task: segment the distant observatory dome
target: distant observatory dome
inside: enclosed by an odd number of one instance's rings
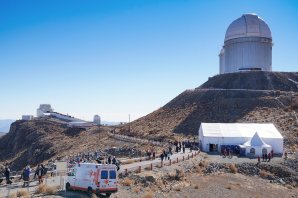
[[[99,115],[94,115],[94,116],[93,120],[94,124],[99,125],[101,124],[101,119]]]
[[[256,70],[267,71],[272,71],[272,40],[271,31],[268,25],[259,17],[255,14],[245,14],[231,23],[228,28],[225,35],[224,45],[219,54],[220,60],[220,74],[226,73],[230,73],[244,71],[252,71]]]

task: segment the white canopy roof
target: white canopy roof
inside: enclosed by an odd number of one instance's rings
[[[262,138],[283,138],[282,136],[276,128],[272,123],[263,123],[259,124],[253,123],[201,123],[202,135],[205,137],[246,137],[250,138],[253,137],[256,132],[258,132],[258,136]]]
[[[245,141],[244,146],[248,146],[255,147],[253,146],[262,147],[271,147],[270,145],[266,144],[258,134],[258,132],[256,132],[252,138],[246,142]]]

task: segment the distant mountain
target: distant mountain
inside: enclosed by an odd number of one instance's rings
[[[3,119],[5,120],[0,120],[0,132],[4,132],[5,133],[9,132],[10,127],[11,123],[15,122],[15,120],[9,119]]]
[[[101,124],[109,126],[119,125],[121,123],[125,123],[123,122],[112,122],[106,121],[102,121]]]

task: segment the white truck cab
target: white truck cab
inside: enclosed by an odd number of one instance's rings
[[[76,190],[85,191],[90,194],[94,193],[99,194],[105,193],[108,198],[112,194],[118,190],[117,183],[117,169],[116,165],[112,164],[108,164],[106,165],[102,164],[88,163],[79,163],[74,166],[70,171],[67,178],[66,185],[66,190]]]

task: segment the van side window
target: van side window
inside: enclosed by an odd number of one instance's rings
[[[109,171],[110,175],[110,179],[116,179],[116,171],[115,170],[111,170]]]
[[[101,173],[101,179],[108,179],[108,171],[104,170],[102,170]]]

